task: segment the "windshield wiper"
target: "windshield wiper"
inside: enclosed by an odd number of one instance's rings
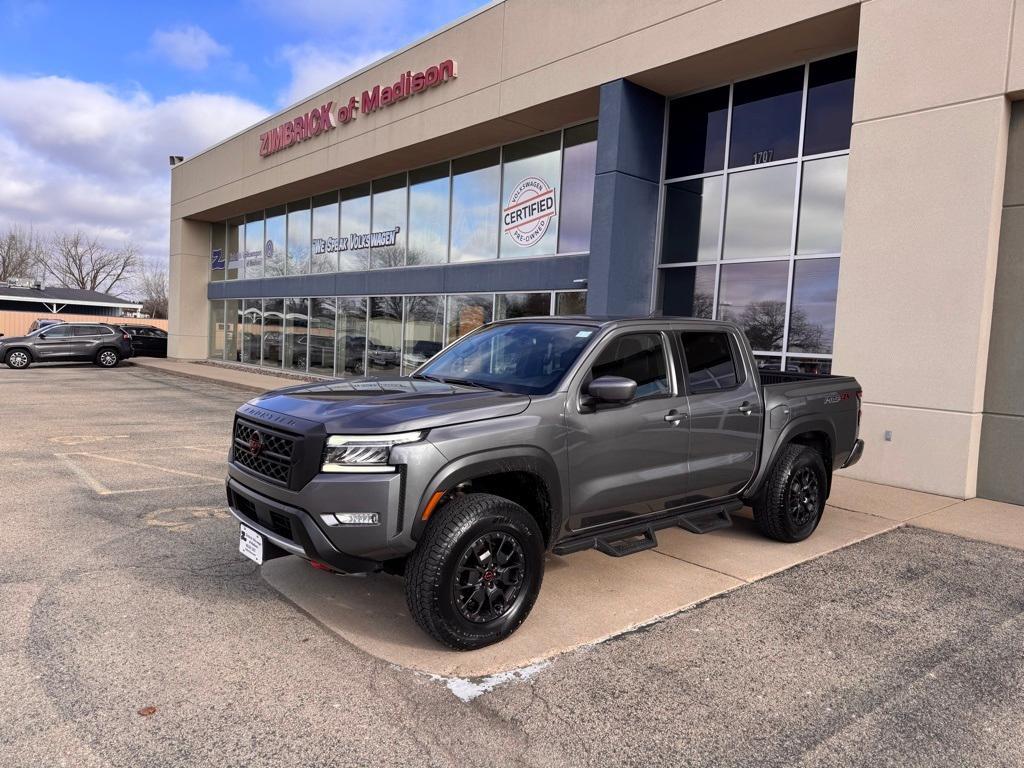
[[[445,383],[451,384],[462,385],[486,389],[494,391],[502,392],[505,391],[496,386],[486,384],[466,379],[448,378],[441,379],[437,378]]]
[[[413,374],[408,378],[427,380],[436,382],[441,383],[446,383],[445,379],[440,377],[423,374]]]

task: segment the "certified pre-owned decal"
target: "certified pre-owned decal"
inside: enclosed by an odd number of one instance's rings
[[[546,233],[551,219],[556,215],[555,188],[539,177],[527,177],[518,183],[511,192],[506,206],[503,210],[503,222],[504,232],[519,246],[524,248],[532,246],[541,240]]]

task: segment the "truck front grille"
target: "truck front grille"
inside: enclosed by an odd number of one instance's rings
[[[233,457],[235,462],[256,474],[266,478],[275,483],[286,486],[289,484],[293,463],[296,439],[274,432],[238,418],[235,425],[233,440]]]

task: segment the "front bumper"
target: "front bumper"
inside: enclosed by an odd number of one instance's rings
[[[853,448],[849,456],[841,467],[843,469],[850,467],[858,463],[862,456],[864,448],[864,441],[861,439],[857,439]]]

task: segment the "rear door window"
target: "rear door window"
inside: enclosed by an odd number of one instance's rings
[[[631,379],[637,383],[636,399],[668,394],[670,393],[667,360],[663,338],[660,333],[632,333],[621,335],[610,340],[599,356],[592,369],[592,375],[594,379],[606,376],[616,376]]]
[[[102,334],[105,330],[102,326],[94,325],[85,325],[81,326],[73,326],[73,335],[77,337],[86,336],[96,336]]]
[[[71,327],[63,325],[51,325],[43,328],[41,333],[44,334],[47,339],[64,338],[70,337],[72,335],[72,331]]]
[[[739,382],[737,366],[728,334],[721,332],[682,332],[680,335],[685,358],[685,363],[690,393],[697,394],[726,390],[736,387]]]

